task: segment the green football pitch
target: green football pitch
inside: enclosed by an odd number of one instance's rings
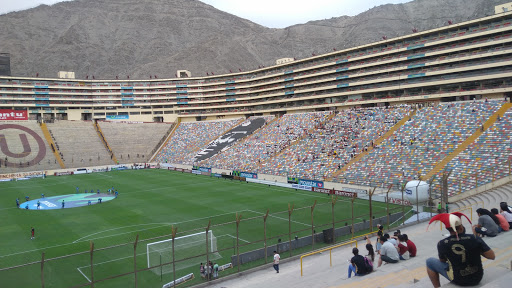
[[[219,252],[208,256],[221,265],[231,262],[231,256],[236,254],[236,214],[241,218],[238,233],[240,253],[264,247],[264,230],[263,217],[268,209],[269,213],[266,223],[266,237],[268,245],[275,245],[279,239],[287,242],[290,222],[293,237],[311,235],[311,206],[316,202],[313,221],[317,232],[332,227],[332,212],[331,197],[323,194],[172,171],[151,169],[153,170],[130,170],[26,180],[22,181],[0,182],[0,240],[0,270],[1,287],[41,287],[41,273],[44,277],[45,287],[70,287],[88,283],[92,277],[96,280],[134,271],[134,244],[137,234],[139,240],[136,251],[136,264],[138,269],[148,268],[147,244],[170,238],[172,225],[177,229],[177,237],[185,237],[176,241],[176,278],[194,272],[196,279],[188,283],[200,283],[199,263],[206,262],[206,236],[205,229],[209,223]],[[43,194],[47,197],[76,193],[76,186],[82,191],[91,189],[105,191],[112,186],[119,191],[119,198],[104,203],[74,208],[49,210],[28,210],[16,208],[15,199],[19,198],[22,206],[26,195],[32,200]],[[137,272],[138,287],[159,287],[172,280],[172,273],[164,273],[158,268]],[[342,227],[351,224],[351,199],[339,197],[334,207],[335,226]],[[130,274],[96,283],[94,287],[134,287],[134,274]],[[368,201],[357,199],[354,203],[354,214],[357,222],[369,219]],[[151,266],[172,261],[170,250],[151,260]],[[379,217],[386,214],[386,204],[374,202],[372,208],[374,215]],[[185,236],[202,232],[204,236],[199,236],[199,245],[190,244],[194,238]],[[94,242],[93,272],[91,266],[90,244]],[[263,264],[263,260],[252,264],[244,264],[243,269]],[[35,227],[35,239],[31,240],[30,233],[31,227]],[[45,261],[43,274],[40,265],[43,252]],[[289,222],[288,208],[294,208]],[[13,269],[4,268],[33,263]],[[390,205],[395,212],[401,207]],[[225,270],[220,276],[233,273]],[[292,252],[297,255],[308,250]],[[288,257],[288,253],[281,254],[283,258]]]

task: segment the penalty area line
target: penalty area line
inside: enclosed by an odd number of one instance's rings
[[[228,236],[234,239],[236,239],[236,237],[230,234],[224,234],[226,235],[217,236],[217,238],[220,237],[224,236]],[[244,242],[249,243],[251,242],[246,240],[245,240],[241,238],[238,239]]]
[[[81,274],[86,278],[89,283],[92,281],[80,270],[81,269],[77,267],[77,269],[80,273]],[[81,267],[84,268],[86,267]]]
[[[302,222],[291,220],[291,222],[298,224],[305,225],[303,226],[311,227],[311,224],[306,224]],[[273,215],[269,213],[268,215],[275,218],[285,221],[289,221],[288,219]],[[254,213],[262,214],[260,215],[266,215],[263,213],[251,210],[246,210]]]

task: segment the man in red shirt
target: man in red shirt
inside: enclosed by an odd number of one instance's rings
[[[415,257],[417,252],[417,249],[415,244],[410,240],[408,238],[407,234],[403,234],[404,237],[406,241],[408,250],[410,254],[410,257]]]

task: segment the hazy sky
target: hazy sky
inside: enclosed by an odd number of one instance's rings
[[[252,21],[261,25],[271,28],[282,28],[296,24],[300,24],[312,20],[319,20],[346,15],[353,16],[376,6],[390,3],[395,4],[409,2],[412,0],[315,0],[311,1],[301,0],[199,0],[211,5],[218,9]],[[51,5],[64,0],[0,0],[0,14],[27,9],[43,4]]]

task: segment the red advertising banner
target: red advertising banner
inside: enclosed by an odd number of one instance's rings
[[[357,193],[353,192],[343,191],[338,190],[334,190],[334,195],[336,195],[344,197],[357,197]]]
[[[315,187],[313,187],[312,186],[311,191],[321,193],[328,194],[332,194],[344,197],[357,197],[357,193],[353,192],[344,191],[328,189]]]
[[[0,121],[3,120],[28,120],[28,114],[26,110],[20,110],[4,109],[0,109]]]

